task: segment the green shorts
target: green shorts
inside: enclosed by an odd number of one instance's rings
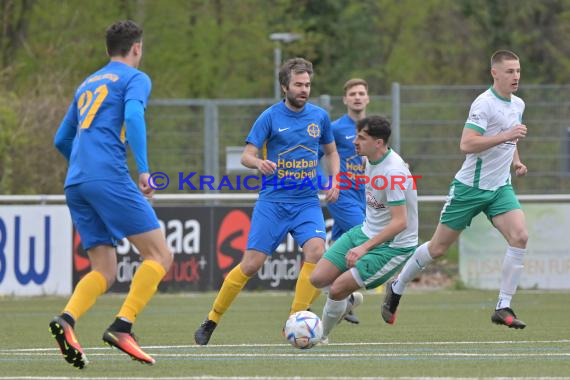
[[[445,225],[455,230],[460,231],[464,229],[471,224],[472,219],[481,212],[485,213],[489,220],[498,215],[513,210],[521,208],[520,204],[511,185],[509,184],[503,186],[494,191],[478,189],[464,184],[455,179],[451,182],[449,194],[441,212],[440,219],[440,223]]]
[[[355,268],[352,268],[354,277],[359,285],[368,289],[376,288],[384,283],[397,273],[414,252],[417,247],[395,248],[389,246],[389,241],[374,248],[356,262]],[[361,231],[362,224],[354,227],[342,235],[325,253],[323,258],[328,260],[342,272],[347,271],[346,260],[346,255],[349,250],[360,245],[370,239]]]

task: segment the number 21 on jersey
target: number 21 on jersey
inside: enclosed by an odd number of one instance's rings
[[[77,105],[79,111],[80,119],[82,119],[80,126],[81,129],[85,129],[89,128],[92,122],[102,103],[108,94],[108,89],[106,85],[102,85],[97,87],[94,92],[87,90],[81,94],[78,100]],[[88,113],[85,115],[86,111]]]

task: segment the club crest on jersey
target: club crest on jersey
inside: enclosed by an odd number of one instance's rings
[[[368,205],[375,209],[381,209],[386,208],[384,204],[376,199],[372,193],[368,191],[366,193],[366,200]]]
[[[307,131],[309,135],[310,136],[316,138],[320,136],[320,128],[317,124],[313,123],[312,123],[308,125]]]

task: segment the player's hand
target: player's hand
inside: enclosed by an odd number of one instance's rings
[[[149,173],[143,173],[139,175],[139,180],[138,182],[139,188],[145,198],[150,199],[151,199],[155,191],[155,189],[151,186],[150,185],[149,181],[152,181],[152,178],[151,178]]]
[[[357,261],[369,251],[366,249],[361,245],[360,245],[349,250],[346,255],[346,263],[348,268],[350,268],[354,267]]]
[[[523,176],[527,174],[528,170],[526,166],[521,162],[516,162],[518,163],[513,163],[513,168],[515,171],[516,176]]]
[[[264,175],[270,175],[274,173],[276,168],[276,164],[273,162],[269,160],[259,160],[258,164],[257,165],[257,169]]]
[[[325,200],[329,203],[333,203],[337,201],[340,193],[340,189],[338,188],[338,184],[334,177],[332,181],[330,189],[328,189],[325,193]]]
[[[520,139],[524,139],[526,137],[527,133],[527,129],[526,125],[521,124],[517,124],[519,125],[516,125],[510,129],[504,132],[504,135],[506,139],[506,141],[513,141],[515,142]]]

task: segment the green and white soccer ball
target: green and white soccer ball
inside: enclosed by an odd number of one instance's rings
[[[319,317],[315,314],[309,311],[300,311],[291,315],[286,322],[284,332],[285,337],[293,347],[301,349],[308,349],[313,347],[321,341],[323,330],[322,323]]]

